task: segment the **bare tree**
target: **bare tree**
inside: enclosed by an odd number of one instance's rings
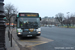
[[[75,22],[75,15],[71,14],[70,18],[71,24],[73,24],[74,26]]]
[[[7,21],[9,22],[9,30],[10,28],[10,22],[12,17],[16,14],[17,14],[18,11],[17,10],[12,4],[6,4],[4,8]]]
[[[73,14],[69,15],[69,13],[65,19],[64,21],[63,19],[63,23],[67,25],[67,28],[70,28],[68,27],[75,24],[75,15]]]
[[[56,20],[62,24],[62,22],[64,19],[64,14],[63,13],[59,13],[55,15]]]
[[[44,24],[42,25],[46,24],[46,26],[48,22],[47,22],[45,18],[43,20],[42,18],[41,24]]]
[[[67,25],[65,24],[67,24],[67,20],[69,19],[65,18],[64,17],[63,24]]]

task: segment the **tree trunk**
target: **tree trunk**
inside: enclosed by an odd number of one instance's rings
[[[67,24],[67,28],[69,28],[69,24]]]
[[[9,31],[10,29],[10,18],[9,20]]]

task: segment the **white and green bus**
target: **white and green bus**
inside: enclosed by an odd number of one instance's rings
[[[38,13],[19,13],[16,19],[17,25],[17,36],[20,37],[29,37],[40,36],[41,35],[41,31],[40,24],[41,16],[40,18]]]

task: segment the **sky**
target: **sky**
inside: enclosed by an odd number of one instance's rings
[[[75,13],[75,0],[4,0],[5,6],[6,4],[10,4],[10,3],[14,5],[18,10],[20,12],[35,12],[39,13],[40,16],[43,17],[47,16],[50,17],[54,16],[59,13],[64,13],[64,15],[67,15],[67,12],[71,12],[69,14]]]

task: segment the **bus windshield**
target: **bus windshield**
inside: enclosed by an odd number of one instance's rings
[[[18,27],[21,27],[27,29],[32,28],[36,28],[40,27],[40,22],[39,18],[19,18],[18,21]]]

